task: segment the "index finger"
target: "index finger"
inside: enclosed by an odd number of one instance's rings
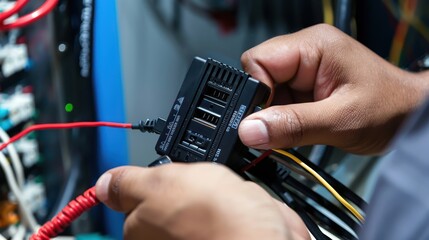
[[[277,84],[288,82],[292,89],[303,92],[307,92],[313,90],[320,66],[327,49],[329,48],[330,52],[336,52],[336,38],[347,36],[333,27],[325,24],[307,28],[298,32],[273,38],[243,53],[241,58],[243,69],[255,78],[263,82],[272,88]]]

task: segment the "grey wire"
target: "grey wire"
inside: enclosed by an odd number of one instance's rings
[[[51,219],[65,207],[70,201],[73,198],[78,180],[79,178],[80,168],[80,157],[78,157],[79,159],[75,158],[71,165],[69,170],[69,174],[63,188],[64,189],[62,193],[58,196],[61,196],[59,200],[58,199],[56,203],[54,208],[53,206],[53,209],[49,214],[47,219]]]
[[[39,226],[31,211],[25,203],[22,192],[21,191],[15,178],[11,167],[8,161],[2,152],[0,152],[0,162],[1,168],[2,168],[6,178],[8,185],[9,186],[17,201],[25,223],[30,227],[31,231],[36,232]]]

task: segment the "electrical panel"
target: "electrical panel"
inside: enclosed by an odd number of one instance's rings
[[[72,1],[37,1],[0,1],[0,144],[27,128],[35,124],[94,120],[93,92],[91,79],[92,21],[93,9],[92,0]],[[2,167],[0,171],[0,235],[6,238],[24,239],[32,230],[22,210],[23,206],[29,211],[37,224],[42,224],[78,194],[91,185],[95,176],[90,174],[95,171],[95,131],[88,129],[77,129],[73,131],[43,131],[33,132],[13,143],[3,150]],[[75,223],[66,233],[74,235],[83,232],[96,231],[89,217]],[[8,27],[8,23],[20,22],[23,16],[32,11],[37,11],[44,15],[23,25],[17,24]],[[3,17],[24,2],[26,6],[13,14],[6,23]],[[12,185],[15,180],[17,189]]]

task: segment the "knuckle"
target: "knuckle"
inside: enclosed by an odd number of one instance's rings
[[[325,23],[318,23],[320,24],[316,24],[313,28],[318,29],[316,30],[323,34],[326,34],[327,31],[338,31],[336,30],[338,29],[333,26],[329,24]]]
[[[252,61],[253,61],[252,51],[254,50],[250,49],[242,53],[240,60],[241,60],[241,64],[244,70],[246,71],[248,70],[250,66]]]
[[[340,30],[333,26],[325,23],[320,23],[309,28],[308,30],[311,31],[313,36],[317,38],[322,39],[324,40],[337,38],[338,36],[342,36],[343,34]]]
[[[122,209],[122,204],[121,199],[123,199],[121,196],[122,181],[123,177],[126,172],[126,169],[124,168],[120,168],[116,170],[115,170],[112,181],[111,180],[109,195],[109,199],[111,203],[112,204],[120,209]]]
[[[361,141],[364,137],[364,131],[361,130],[367,125],[366,120],[366,115],[361,113],[362,106],[358,103],[352,103],[350,104],[345,104],[341,107],[338,119],[333,126],[335,128],[331,131],[339,133],[341,137],[342,136],[348,140],[341,143],[341,147],[347,149],[351,149],[355,146],[360,146]]]
[[[165,188],[165,185],[167,185],[179,178],[178,173],[182,171],[178,168],[177,164],[168,164],[162,166],[156,167],[151,169],[149,177],[147,178],[147,182],[145,183],[151,190],[151,191]]]
[[[273,126],[275,128],[269,129],[269,133],[273,136],[273,140],[278,143],[278,147],[290,147],[300,143],[303,137],[303,133],[302,118],[296,111],[290,108],[284,109],[275,109],[273,116],[273,123],[269,123],[268,126]]]
[[[301,63],[305,65],[306,66],[318,66],[321,58],[322,54],[319,47],[311,42],[307,40],[304,40],[300,46],[300,53]]]
[[[333,53],[334,52],[338,52],[340,48],[345,48],[349,47],[350,43],[347,41],[348,37],[348,36],[335,27],[325,23],[324,23],[313,26],[308,30],[312,32],[310,35],[308,39],[312,39],[319,44],[319,48],[331,48]]]

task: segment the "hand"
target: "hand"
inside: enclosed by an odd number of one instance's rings
[[[318,144],[332,145],[355,153],[374,154],[383,151],[407,115],[422,102],[429,88],[429,73],[413,74],[402,70],[385,61],[356,41],[329,25],[317,25],[293,34],[273,38],[245,52],[242,56],[243,69],[273,89],[272,100],[273,106],[248,116],[239,126],[239,134],[243,143],[251,147],[263,149],[290,147]]]
[[[104,174],[98,181],[96,185],[96,194],[98,199],[114,210],[126,213],[127,215],[124,227],[124,239],[152,239],[163,240],[167,239],[184,240],[205,239],[203,240],[220,239],[224,240],[233,239],[268,239],[272,240],[281,239],[309,239],[308,232],[300,218],[288,207],[274,199],[256,184],[244,181],[225,167],[219,165],[204,163],[195,164],[171,164],[152,168],[122,167],[111,170]]]

